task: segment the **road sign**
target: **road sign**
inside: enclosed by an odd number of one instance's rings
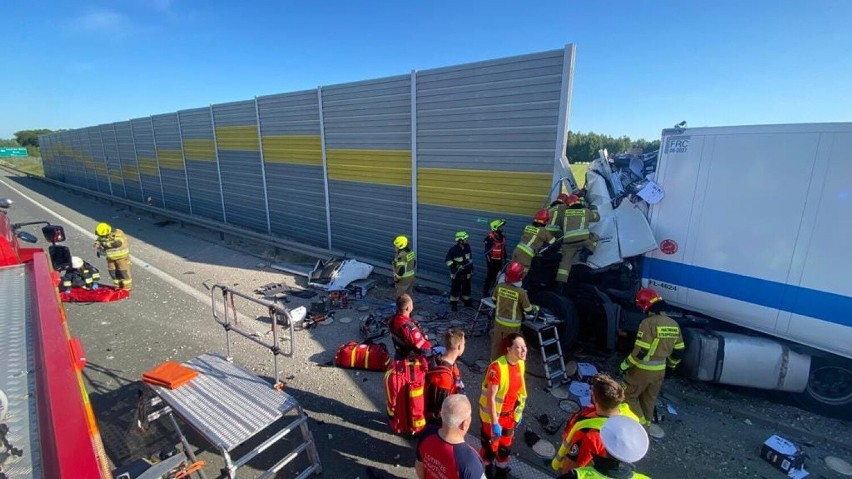
[[[0,147],[0,158],[17,157],[28,157],[27,148],[12,147]]]

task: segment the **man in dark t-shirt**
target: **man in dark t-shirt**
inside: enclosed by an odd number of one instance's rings
[[[467,397],[461,394],[454,394],[447,397],[443,402],[441,410],[442,427],[429,426],[422,433],[417,443],[415,467],[418,479],[485,479],[484,467],[478,453],[470,446],[465,443],[464,437],[471,424],[471,406]]]

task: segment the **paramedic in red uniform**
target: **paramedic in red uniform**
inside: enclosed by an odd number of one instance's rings
[[[425,397],[426,401],[426,415],[427,423],[440,425],[442,404],[447,397],[454,394],[464,394],[464,385],[458,368],[456,364],[458,360],[464,352],[466,343],[464,330],[456,328],[450,328],[445,334],[444,339],[445,351],[433,357],[433,361],[426,375]]]
[[[389,326],[389,330],[395,349],[395,360],[403,359],[411,355],[420,355],[430,353],[432,346],[416,321],[410,317],[413,310],[413,299],[407,294],[403,294],[396,299],[397,313],[390,321]]]
[[[446,398],[441,409],[442,426],[439,428],[433,425],[426,428],[420,436],[416,449],[416,457],[415,468],[418,479],[481,479],[485,477],[482,461],[473,448],[465,443],[465,435],[469,428],[472,420],[471,413],[471,405],[467,397],[461,394],[454,394]]]
[[[527,348],[523,335],[513,332],[504,339],[504,354],[489,365],[482,387],[480,400],[481,444],[480,454],[486,465],[486,476],[490,479],[508,479],[508,466],[515,429],[520,424],[527,396],[524,377]]]
[[[487,270],[486,277],[482,292],[482,298],[490,297],[492,288],[495,286],[497,278],[501,270],[506,259],[506,237],[504,236],[503,227],[506,223],[506,219],[496,219],[489,222],[490,231],[484,240],[485,253]]]

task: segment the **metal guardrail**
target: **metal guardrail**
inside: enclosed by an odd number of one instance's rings
[[[279,390],[284,386],[280,378],[278,363],[278,355],[292,357],[294,352],[295,334],[295,321],[289,310],[275,303],[244,294],[222,283],[217,283],[211,289],[211,305],[213,319],[226,330],[226,359],[232,361],[230,332],[232,331],[272,351],[275,383],[274,387]],[[272,343],[267,342],[255,336],[253,331],[249,331],[240,326],[239,315],[235,303],[234,297],[238,297],[256,304],[266,307],[271,321]],[[279,328],[281,324],[289,327],[290,333],[287,350],[282,349],[279,345]],[[222,317],[217,311],[217,290],[221,292],[222,306]]]

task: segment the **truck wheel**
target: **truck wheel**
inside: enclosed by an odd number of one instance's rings
[[[579,319],[577,311],[572,301],[566,297],[552,291],[541,291],[535,295],[531,300],[533,303],[550,312],[563,322],[562,326],[559,332],[563,353],[567,352],[569,348],[573,346],[577,339],[579,331]]]
[[[852,417],[849,410],[852,405],[852,361],[839,359],[814,357],[812,360],[811,369],[806,390],[798,396],[799,402],[810,409],[823,413]]]

